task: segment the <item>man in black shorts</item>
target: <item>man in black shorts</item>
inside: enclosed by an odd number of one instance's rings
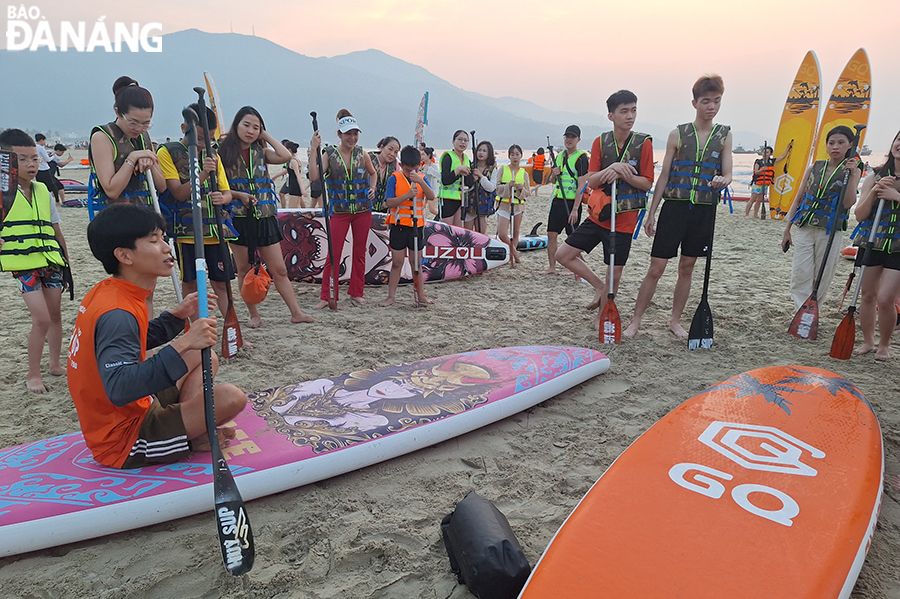
[[[679,322],[690,292],[692,274],[697,257],[706,256],[721,190],[732,182],[732,137],[729,126],[715,124],[713,120],[719,110],[724,87],[721,76],[712,75],[702,77],[694,84],[692,104],[696,111],[695,121],[677,126],[668,136],[666,153],[644,227],[648,236],[654,237],[649,270],[641,285],[636,302],[633,320],[622,334],[629,339],[637,333],[643,314],[650,302],[669,260],[677,255],[680,245],[681,251],[678,268],[678,276],[673,295],[673,307],[668,328],[677,338],[686,339],[688,334]],[[662,199],[666,200],[660,212],[658,233],[654,216]]]
[[[564,136],[565,151],[556,155],[556,162],[551,172],[549,183],[555,183],[548,220],[548,254],[549,266],[540,274],[557,274],[556,265],[556,254],[558,246],[558,236],[565,229],[569,236],[581,220],[581,190],[585,187],[589,165],[589,157],[587,153],[578,149],[581,131],[577,125],[571,125],[566,128]]]

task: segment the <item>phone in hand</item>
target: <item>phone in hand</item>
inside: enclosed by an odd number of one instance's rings
[[[791,242],[792,241],[788,240],[782,244],[782,252],[787,253],[791,246]]]

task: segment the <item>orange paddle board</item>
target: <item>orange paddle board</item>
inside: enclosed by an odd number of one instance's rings
[[[867,125],[871,102],[871,74],[870,65],[866,51],[860,48],[850,59],[840,76],[830,97],[827,101],[818,132],[814,160],[827,160],[826,135],[834,126],[843,125],[853,128],[857,124]],[[866,131],[862,130],[859,142],[859,147],[863,146]]]
[[[782,220],[788,212],[796,194],[797,188],[806,168],[814,144],[820,101],[820,70],[817,58],[812,50],[805,55],[793,82],[785,103],[774,147],[774,157],[786,156],[783,160],[775,163],[775,177],[770,193],[770,214],[773,219]],[[787,153],[788,144],[792,149]]]
[[[849,381],[824,369],[796,366],[773,366],[740,374],[713,386],[675,409],[638,438],[605,472],[560,528],[534,570],[519,599],[593,598],[830,599],[850,596],[874,531],[883,488],[883,453],[880,426],[865,396]]]

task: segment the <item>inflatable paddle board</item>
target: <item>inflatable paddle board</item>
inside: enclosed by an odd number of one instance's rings
[[[426,282],[446,281],[480,273],[508,262],[508,246],[497,240],[477,232],[427,219],[424,233],[425,247],[420,248],[422,255],[422,271]],[[327,258],[327,239],[321,210],[303,209],[278,210],[278,219],[283,237],[281,244],[289,279],[296,281],[320,283]],[[365,283],[369,285],[387,285],[391,267],[391,254],[389,246],[389,232],[384,213],[374,213],[368,239]],[[340,283],[349,282],[351,270],[352,232],[344,243],[338,264]],[[401,283],[412,283],[412,274],[406,261],[401,274]]]
[[[538,223],[533,228],[530,233],[518,240],[517,247],[517,251],[528,251],[548,248],[548,239],[547,235],[540,235],[538,232],[539,227],[544,223]]]
[[[427,447],[502,419],[544,401],[609,369],[609,359],[597,351],[573,347],[536,346],[475,351],[293,384],[250,394],[248,407],[232,422],[238,437],[223,450],[245,501],[315,482]],[[195,454],[188,461],[128,471],[107,468],[95,463],[79,432],[0,450],[0,556],[12,555],[155,524],[213,509],[212,469],[208,452]]]
[[[880,426],[865,396],[849,381],[824,369],[796,366],[775,366],[743,373],[713,386],[663,417],[619,456],[568,517],[537,564],[520,598],[597,598],[820,599],[849,598],[875,529],[883,489],[883,453]]]
[[[782,114],[774,147],[774,157],[782,156],[786,152],[788,145],[793,141],[791,149],[784,159],[775,164],[775,178],[769,194],[769,211],[772,218],[778,220],[784,219],[788,212],[793,201],[809,160],[815,138],[820,102],[820,67],[814,51],[808,51],[800,65],[787,97]]]
[[[871,100],[871,74],[870,65],[866,51],[861,47],[851,58],[842,72],[826,104],[818,132],[814,160],[827,160],[826,134],[835,126],[844,125],[852,128],[858,124],[867,125]],[[859,148],[863,146],[867,130],[862,130],[859,141]]]

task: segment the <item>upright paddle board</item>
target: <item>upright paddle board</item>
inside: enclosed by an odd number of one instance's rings
[[[249,405],[231,424],[237,431],[236,439],[223,450],[244,499],[249,500],[315,482],[427,447],[502,419],[544,401],[609,369],[609,358],[596,351],[575,347],[533,346],[476,351],[297,383],[249,394]],[[95,463],[79,432],[0,450],[0,556],[12,555],[155,524],[210,510],[213,506],[212,468],[209,453],[196,453],[188,461],[134,470],[114,470]]]
[[[787,151],[788,145],[792,142],[791,149],[782,161],[775,163],[775,177],[769,196],[769,207],[771,218],[782,221],[788,212],[796,194],[798,186],[807,166],[814,142],[820,103],[820,67],[814,51],[808,51],[803,60],[792,84],[784,106],[774,148],[774,156],[779,157]]]
[[[426,282],[446,281],[480,273],[507,263],[509,259],[507,245],[484,234],[436,221],[426,220],[424,236],[425,246],[421,249],[422,271]],[[327,258],[327,238],[322,210],[302,209],[282,209],[277,212],[283,238],[280,244],[290,280],[320,283]],[[384,213],[374,213],[367,241],[365,283],[369,285],[387,284],[391,268],[391,253],[389,245],[389,231]],[[338,262],[339,282],[348,282],[351,275],[352,231],[344,242]],[[412,283],[412,274],[406,261],[401,274],[401,283]]]
[[[814,160],[827,160],[826,134],[835,126],[842,125],[852,128],[858,124],[867,125],[871,102],[871,75],[869,59],[865,50],[861,47],[851,58],[842,72],[826,104],[818,132]],[[859,141],[859,148],[864,143],[866,131],[862,131]]]
[[[687,401],[656,423],[620,455],[576,507],[552,540],[521,594],[520,599],[583,598],[833,599],[849,597],[873,535],[883,487],[883,453],[880,426],[865,396],[849,381],[824,369],[796,366],[773,366],[736,375]]]

